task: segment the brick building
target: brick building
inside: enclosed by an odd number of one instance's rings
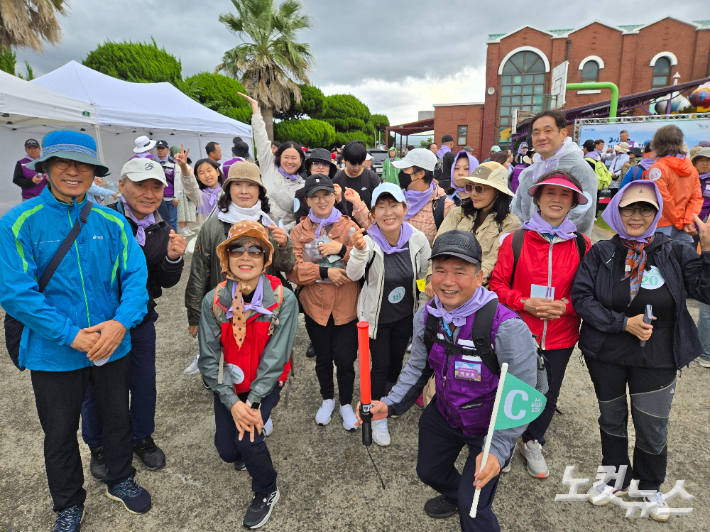
[[[513,109],[534,112],[548,106],[556,106],[552,88],[552,70],[568,60],[567,82],[606,81],[617,85],[622,96],[673,84],[674,76],[679,75],[681,83],[710,76],[710,21],[689,22],[668,17],[646,25],[618,26],[596,21],[574,29],[547,31],[528,26],[506,34],[489,35],[487,44],[485,103],[435,105],[435,138],[438,143],[443,134],[451,134],[456,140],[459,127],[465,126],[469,145],[475,148],[477,155],[488,153],[492,145],[509,146],[500,137],[500,132],[512,126]],[[609,93],[598,91],[565,91],[565,108],[571,108],[609,99]]]

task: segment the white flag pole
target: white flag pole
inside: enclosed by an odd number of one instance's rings
[[[505,378],[507,373],[508,365],[507,363],[503,363],[501,367],[501,373],[495,398],[485,445],[484,446],[480,469],[483,470],[486,464],[489,453],[491,442],[498,413],[500,401],[502,395]],[[470,512],[470,517],[475,518],[477,514],[477,507],[480,496],[481,488],[476,488]]]

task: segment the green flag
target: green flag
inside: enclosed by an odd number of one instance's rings
[[[517,427],[529,423],[541,415],[546,403],[546,397],[535,389],[512,375],[508,373],[505,377],[494,429],[498,430]]]

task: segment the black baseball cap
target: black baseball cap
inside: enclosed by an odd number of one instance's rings
[[[443,136],[441,140],[442,143],[453,141],[453,136],[447,134]]]
[[[318,190],[326,190],[330,192],[335,193],[333,182],[329,177],[323,174],[314,174],[307,177],[304,187],[304,190],[306,197],[311,198]]]
[[[636,147],[629,149],[629,153],[636,155],[634,156],[637,157],[642,157],[643,155],[641,148],[637,147]]]
[[[41,147],[38,141],[35,139],[30,138],[25,141],[24,146],[25,148],[34,147]]]
[[[164,140],[158,140],[156,144],[156,148],[164,148],[168,149],[169,147],[168,142]]]
[[[452,230],[440,235],[435,239],[431,256],[432,260],[441,256],[453,256],[475,265],[480,265],[482,261],[482,250],[480,245],[474,234],[468,231]]]

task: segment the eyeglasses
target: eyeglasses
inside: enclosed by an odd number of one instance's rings
[[[474,192],[474,191],[478,194],[482,194],[486,188],[482,185],[473,185],[469,184],[465,186],[465,191],[470,194]]]
[[[632,217],[638,210],[643,218],[648,218],[653,217],[657,212],[656,208],[650,207],[632,207],[628,206],[619,209],[621,215],[627,218]]]
[[[233,257],[237,258],[242,256],[246,252],[252,258],[258,258],[264,254],[264,250],[257,246],[250,246],[246,248],[240,245],[241,246],[237,246],[229,248],[228,253]]]
[[[310,198],[313,201],[317,203],[325,203],[332,199],[335,195],[332,193],[327,193],[321,196],[315,196],[315,195]]]
[[[77,170],[82,173],[94,172],[95,166],[87,163],[83,163],[75,161],[62,158],[55,158],[53,162],[54,166],[61,170],[67,170],[73,163]]]

